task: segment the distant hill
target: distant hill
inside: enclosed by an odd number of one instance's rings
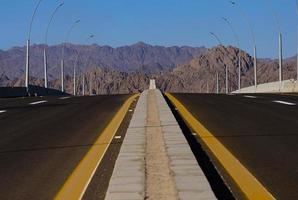
[[[176,68],[169,72],[164,73],[162,76],[156,76],[158,85],[163,91],[180,92],[207,92],[207,86],[210,92],[216,92],[216,74],[218,71],[219,77],[220,92],[225,92],[225,67],[227,66],[229,70],[229,92],[238,89],[238,59],[239,49],[230,46],[226,47],[222,46],[218,46],[207,50],[196,58],[185,64],[177,66]],[[278,80],[278,60],[266,59],[259,59],[258,62],[257,78],[259,83],[264,83]],[[253,57],[241,50],[241,63],[242,67],[241,72],[241,84],[243,88],[254,84],[254,80]],[[283,79],[291,79],[296,78],[296,59],[292,57],[283,60]]]
[[[189,61],[203,52],[206,48],[180,47],[175,46],[171,47],[154,46],[140,42],[133,45],[114,48],[109,46],[87,45],[81,45],[65,44],[65,68],[66,74],[71,74],[73,65],[77,65],[79,69],[78,71],[83,71],[97,67],[111,69],[115,69],[124,72],[139,72],[150,74],[165,70],[171,69],[178,65]],[[0,75],[4,74],[10,79],[19,78],[24,74],[25,66],[25,55],[26,51],[25,47],[15,47],[6,51],[0,51]],[[62,45],[57,45],[48,47],[48,68],[50,81],[60,76],[60,64],[62,48]],[[42,77],[43,73],[43,53],[44,45],[33,45],[31,48],[31,70],[30,72],[33,77]]]
[[[219,46],[209,49],[203,48],[181,47],[171,47],[153,46],[142,43],[138,43],[134,45],[116,48],[94,45],[89,46],[73,45],[68,44],[65,53],[67,58],[66,65],[67,74],[65,79],[66,91],[72,94],[72,67],[76,62],[77,56],[77,52],[81,52],[77,63],[78,69],[77,91],[82,92],[82,76],[83,71],[87,80],[85,84],[86,92],[90,87],[93,93],[106,94],[129,93],[141,91],[147,88],[149,83],[149,78],[155,78],[158,86],[162,91],[179,92],[206,92],[208,87],[210,92],[215,92],[216,88],[216,73],[219,72],[220,91],[225,93],[225,67],[228,66],[229,70],[229,91],[237,90],[238,70],[238,59],[239,49],[231,46]],[[24,48],[14,48],[7,51],[0,51],[0,86],[17,86],[24,85],[23,67],[25,62],[24,57]],[[278,60],[270,59],[258,59],[258,83],[270,82],[278,80]],[[49,47],[49,63],[51,80],[50,87],[60,89],[60,67],[61,45],[57,46]],[[34,45],[32,49],[32,69],[31,84],[43,86],[42,72],[42,57],[43,45]],[[241,73],[242,87],[250,86],[254,84],[253,75],[253,58],[245,52],[241,51],[242,56],[241,60],[242,68]],[[287,79],[296,78],[296,58],[292,57],[284,60],[283,65],[283,79]]]

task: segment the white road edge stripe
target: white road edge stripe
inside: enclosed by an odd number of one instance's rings
[[[274,100],[273,102],[282,104],[286,105],[290,105],[293,106],[297,104],[293,103],[284,101]]]
[[[258,98],[256,96],[246,95],[243,97],[250,98]]]
[[[8,112],[5,110],[0,110],[0,114],[3,113]]]
[[[30,105],[35,105],[45,103],[48,101],[44,100],[43,101],[39,101],[30,103]]]

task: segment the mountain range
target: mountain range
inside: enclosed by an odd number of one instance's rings
[[[66,79],[65,77],[66,92],[72,93],[72,81],[73,67],[76,66],[77,76],[77,89],[78,93],[82,93],[82,89],[83,73],[85,77],[85,88],[87,92],[102,94],[131,93],[141,91],[148,87],[149,78],[155,78],[158,86],[162,91],[179,92],[215,92],[216,84],[216,72],[219,76],[219,88],[221,92],[225,92],[225,68],[228,67],[229,75],[229,91],[237,90],[238,70],[238,55],[241,54],[241,82],[243,87],[253,85],[253,59],[250,55],[243,51],[231,46],[219,46],[209,49],[201,47],[176,46],[172,47],[154,46],[140,42],[133,45],[114,48],[108,46],[90,45],[80,45],[66,44],[53,46],[35,45],[31,46],[31,74],[30,84],[43,85],[43,51],[46,47],[48,54],[49,87],[59,89],[60,85],[60,64],[63,45],[65,48],[64,54]],[[0,86],[19,86],[24,85],[25,47],[15,47],[6,51],[0,50]],[[258,59],[258,83],[262,83],[270,81],[274,81],[278,79],[278,64],[277,60],[271,59]],[[284,60],[283,71],[283,79],[296,78],[295,66],[297,60],[293,57]]]
[[[31,75],[35,77],[41,77],[43,73],[43,51],[46,47],[48,54],[48,70],[50,79],[54,79],[60,75],[60,64],[62,56],[62,49],[64,46],[65,72],[67,74],[71,74],[73,66],[77,66],[79,71],[84,71],[96,67],[111,69],[115,69],[124,72],[134,72],[153,73],[174,68],[178,64],[182,64],[192,59],[205,50],[203,47],[199,48],[187,47],[188,46],[180,47],[175,46],[173,47],[153,46],[140,42],[133,45],[114,48],[107,46],[99,46],[95,44],[91,45],[80,45],[66,44],[51,46],[50,47],[42,45],[31,45],[30,52],[31,57],[30,61],[31,67]],[[4,74],[9,78],[18,78],[24,74],[26,49],[25,47],[15,47],[5,51],[0,51],[0,74]]]

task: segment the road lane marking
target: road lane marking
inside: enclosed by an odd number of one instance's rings
[[[71,97],[61,97],[57,99],[64,100],[65,99],[69,99]]]
[[[139,94],[135,94],[128,98],[115,115],[112,119],[107,126],[99,136],[95,142],[77,166],[58,192],[55,197],[55,200],[75,199],[78,200],[82,199],[83,196],[98,167],[116,133],[122,122],[131,104],[135,98],[139,96]]]
[[[197,134],[201,139],[208,147],[224,168],[230,175],[235,182],[248,199],[254,199],[271,200],[276,199],[272,195],[249,171],[246,167],[242,165],[238,159],[207,129],[186,109],[180,101],[176,99],[172,94],[166,93],[166,95],[175,107],[178,107],[179,112],[182,117],[185,121]]]
[[[254,98],[252,99],[258,98],[256,96],[246,95],[243,97],[250,98]]]
[[[6,110],[0,110],[0,114],[7,112]]]
[[[287,105],[293,106],[297,104],[294,103],[288,102],[285,101],[275,100],[272,102],[277,103]]]
[[[117,139],[121,139],[121,136],[116,136],[113,138]]]
[[[28,104],[32,105],[36,105],[41,104],[48,102],[45,100],[41,101],[38,101],[30,103]]]

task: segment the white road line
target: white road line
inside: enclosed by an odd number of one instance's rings
[[[43,101],[39,101],[30,103],[29,105],[35,105],[45,103],[48,101],[44,100]]]
[[[116,136],[113,138],[117,139],[121,139],[121,136]]]
[[[255,96],[246,95],[243,97],[250,98],[258,98]]]
[[[289,102],[284,101],[274,100],[273,102],[282,104],[287,105],[293,106],[297,104]]]
[[[69,99],[71,97],[61,97],[58,99],[62,100],[65,99]]]
[[[0,114],[3,113],[8,112],[5,110],[0,110]]]

